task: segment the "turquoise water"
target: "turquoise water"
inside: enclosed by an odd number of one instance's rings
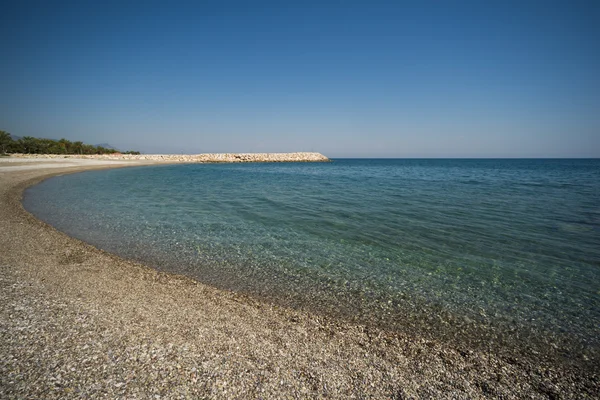
[[[220,164],[143,167],[88,172],[51,178],[27,190],[23,201],[27,210],[63,231],[106,250],[152,265],[162,270],[186,274],[213,285],[265,298],[285,305],[337,315],[400,330],[417,331],[428,336],[493,343],[524,342],[539,350],[550,345],[568,355],[572,346],[588,353],[598,348],[600,333],[600,160],[491,160],[339,159],[331,163],[299,164]]]

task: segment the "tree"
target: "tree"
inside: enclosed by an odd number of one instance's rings
[[[4,154],[8,152],[13,141],[12,137],[11,136],[8,132],[4,131],[0,131],[0,154]]]
[[[72,144],[69,140],[62,138],[58,141],[58,145],[61,152],[61,154],[71,154],[73,153],[72,148]]]
[[[24,153],[30,154],[34,154],[39,153],[40,149],[41,145],[40,147],[39,139],[29,136],[26,136],[19,139],[19,141],[22,147]]]
[[[72,144],[72,148],[73,154],[82,154],[83,150],[83,146],[84,146],[83,142],[79,141],[77,141]]]
[[[19,140],[15,140],[13,139],[11,143],[10,142],[7,151],[9,153],[24,153],[24,152],[21,141]]]
[[[88,155],[95,154],[95,147],[90,145],[84,144],[82,147],[82,153]]]
[[[50,139],[37,139],[36,137],[37,145],[36,153],[41,154],[52,154],[56,153],[56,146],[55,144],[56,142]]]
[[[100,146],[87,145],[80,141],[72,142],[64,138],[57,140],[38,138],[27,136],[23,137],[16,141],[12,139],[11,135],[4,131],[0,131],[0,154],[7,153],[48,154],[84,154],[88,155],[99,154],[111,154],[118,153],[117,149],[107,148]]]

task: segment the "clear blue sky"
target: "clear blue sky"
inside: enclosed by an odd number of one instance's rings
[[[144,2],[24,1],[4,2],[0,14],[0,128],[16,135],[77,139],[93,144],[107,142],[123,149],[139,149],[146,152],[212,152],[319,151],[332,157],[600,157],[600,1],[505,1],[444,1],[315,1],[276,1]]]

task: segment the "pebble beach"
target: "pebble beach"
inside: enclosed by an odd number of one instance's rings
[[[598,366],[592,368],[526,357],[505,357],[491,350],[471,349],[419,336],[399,333],[284,307],[233,292],[217,289],[187,277],[164,273],[105,252],[62,233],[33,217],[20,205],[23,189],[51,176],[94,169],[184,162],[248,162],[329,161],[318,153],[275,154],[72,156],[35,157],[13,156],[0,159],[0,398],[278,398],[370,398],[397,399],[420,398],[596,398],[599,394]]]

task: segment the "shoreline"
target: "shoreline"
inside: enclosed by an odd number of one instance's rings
[[[545,398],[554,396],[575,397],[597,394],[600,388],[596,373],[558,365],[534,365],[524,360],[509,361],[488,352],[456,348],[440,342],[351,323],[320,315],[284,308],[240,294],[214,288],[187,277],[165,273],[105,252],[62,233],[28,213],[21,205],[20,198],[25,188],[51,176],[94,169],[157,164],[136,162],[105,165],[58,167],[51,171],[36,169],[0,169],[0,249],[2,295],[0,356],[0,393],[5,397],[73,397],[106,394],[110,396],[191,395],[215,398],[350,397],[404,398],[413,396],[446,398],[523,397]]]

